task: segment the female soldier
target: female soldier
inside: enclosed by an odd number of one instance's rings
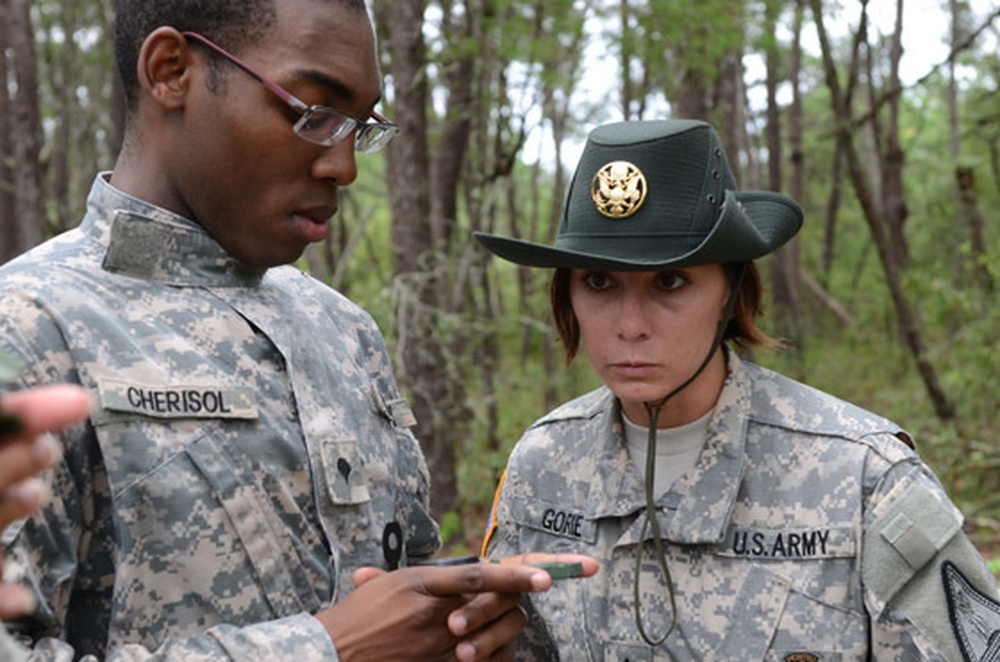
[[[960,528],[963,520],[928,467],[918,458],[906,433],[886,419],[740,359],[731,347],[774,343],[754,325],[761,303],[760,277],[752,261],[777,249],[799,230],[803,212],[793,200],[772,192],[737,191],[715,130],[696,120],[611,123],[592,132],[576,170],[554,247],[481,233],[476,237],[491,253],[524,266],[555,268],[550,292],[555,324],[569,361],[581,348],[605,386],[553,410],[530,427],[514,449],[497,495],[485,550],[495,557],[529,550],[585,553],[601,561],[601,571],[587,582],[563,582],[546,594],[529,596],[533,614],[520,653],[526,659],[601,660],[702,659],[732,660],[999,659],[1000,627],[996,582]]]

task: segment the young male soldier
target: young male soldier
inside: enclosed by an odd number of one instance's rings
[[[116,57],[125,83],[128,117],[123,147],[112,172],[96,177],[81,226],[0,269],[0,347],[27,362],[21,385],[69,382],[83,385],[99,405],[86,426],[61,436],[65,452],[53,479],[54,501],[14,533],[9,576],[34,588],[40,606],[17,626],[41,656],[68,660],[82,655],[198,659],[310,660],[483,658],[506,650],[524,623],[519,593],[548,588],[549,576],[520,559],[511,564],[389,570],[437,551],[438,529],[427,513],[428,471],[410,428],[413,416],[397,391],[381,335],[364,310],[287,264],[329,233],[327,220],[337,209],[337,190],[356,178],[355,152],[378,149],[396,129],[373,110],[381,95],[373,28],[361,0],[121,0],[116,18]]]

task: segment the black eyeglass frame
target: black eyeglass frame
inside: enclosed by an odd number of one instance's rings
[[[374,122],[368,122],[328,106],[306,104],[281,86],[259,73],[239,58],[200,34],[192,31],[181,31],[183,36],[194,40],[228,60],[280,99],[294,111],[301,114],[292,127],[295,134],[308,142],[325,147],[331,147],[348,137],[351,133],[355,133],[355,151],[362,153],[377,152],[389,142],[399,129],[397,125],[375,111],[370,112]],[[310,127],[318,117],[320,122]],[[326,130],[325,125],[331,122],[330,128]]]

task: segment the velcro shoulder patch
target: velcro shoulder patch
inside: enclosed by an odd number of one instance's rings
[[[913,483],[905,488],[904,492],[874,523],[865,536],[863,562],[867,581],[877,596],[887,602],[916,574],[930,562],[961,529],[961,522],[949,504],[944,503],[923,483]]]
[[[914,571],[919,571],[961,529],[961,522],[950,509],[923,486],[913,485],[880,521],[884,522],[880,534],[906,561]]]

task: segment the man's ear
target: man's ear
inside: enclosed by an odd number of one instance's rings
[[[165,110],[176,110],[183,107],[185,98],[192,81],[192,68],[195,64],[193,53],[187,41],[181,33],[172,27],[160,27],[150,33],[144,41],[138,57],[137,70],[139,85],[143,92],[150,97]]]

